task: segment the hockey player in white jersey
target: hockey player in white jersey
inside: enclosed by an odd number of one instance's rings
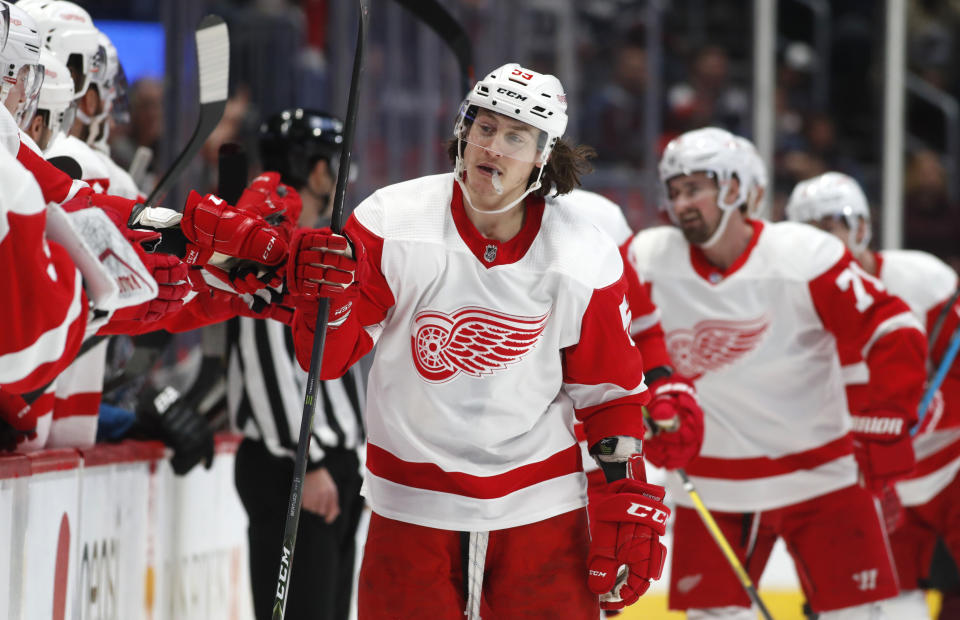
[[[627,255],[638,275],[648,282],[653,300],[661,310],[668,349],[680,372],[694,379],[706,420],[703,448],[687,469],[702,498],[754,581],[759,578],[777,537],[783,537],[793,557],[806,597],[821,618],[876,618],[876,601],[897,595],[897,585],[884,534],[871,493],[857,483],[861,473],[871,488],[902,472],[885,468],[887,456],[904,442],[922,390],[925,341],[921,326],[903,302],[892,296],[860,267],[840,241],[809,226],[751,220],[743,213],[747,192],[744,152],[731,133],[709,127],[685,133],[668,144],[659,165],[660,180],[666,185],[669,213],[677,226],[652,228],[637,234]],[[688,610],[688,617],[754,618],[748,597],[675,479],[670,480],[678,502],[669,596],[671,608]],[[848,411],[838,350],[859,350],[870,372],[869,396],[859,411]],[[854,436],[867,453],[860,473],[854,455]],[[891,431],[882,435],[868,431],[880,428]]]
[[[368,448],[365,494],[373,510],[359,583],[359,618],[425,618],[542,616],[596,618],[600,607],[620,607],[635,601],[660,574],[665,550],[660,542],[667,514],[662,488],[643,482],[641,406],[649,400],[642,373],[642,358],[628,336],[629,319],[622,262],[614,242],[582,218],[543,203],[549,188],[568,193],[586,166],[582,151],[560,140],[567,123],[566,98],[558,79],[509,63],[485,75],[467,96],[456,123],[451,152],[455,172],[421,178],[378,190],[353,212],[341,237],[325,229],[299,232],[292,243],[286,281],[300,300],[294,326],[300,364],[307,367],[317,309],[308,298],[323,294],[333,299],[321,378],[337,377],[377,342],[367,399]],[[611,480],[586,514],[586,482],[572,425],[575,417],[583,422],[587,438]]]
[[[920,431],[912,440],[917,468],[906,478],[895,483],[896,492],[906,509],[903,522],[889,534],[902,593],[891,609],[899,617],[925,617],[928,605],[921,589],[928,582],[931,560],[938,535],[944,539],[955,561],[960,559],[960,391],[960,366],[954,363],[924,417]],[[862,190],[854,179],[842,173],[828,172],[800,183],[793,189],[785,213],[790,220],[810,223],[840,238],[868,274],[879,279],[890,293],[903,299],[927,329],[929,349],[928,370],[938,368],[950,337],[960,321],[960,305],[957,301],[957,275],[949,266],[931,254],[912,250],[870,251],[871,223],[869,204]],[[853,406],[867,397],[869,388],[862,373],[849,373],[848,396]],[[852,365],[861,360],[848,360]]]

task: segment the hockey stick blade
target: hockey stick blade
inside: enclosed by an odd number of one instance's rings
[[[319,390],[319,377],[324,347],[329,303],[328,298],[320,298],[306,388],[292,482],[283,534],[283,545],[272,615],[272,620],[283,620],[289,591],[302,497],[303,481],[306,472],[307,456]],[[369,11],[367,0],[358,0],[359,14],[356,46],[346,115],[344,124],[342,150],[334,199],[331,228],[338,233],[342,230],[344,202],[359,103],[359,92],[363,66],[363,56]]]
[[[455,54],[460,68],[461,88],[461,93],[466,95],[475,80],[472,43],[467,33],[459,22],[436,0],[394,0],[409,11],[417,18],[433,30]]]
[[[220,16],[208,15],[200,23],[195,33],[198,71],[200,112],[198,122],[186,147],[177,157],[173,164],[156,186],[147,199],[146,205],[154,206],[163,199],[170,189],[179,179],[221,119],[226,105],[229,76],[229,35],[227,25]]]

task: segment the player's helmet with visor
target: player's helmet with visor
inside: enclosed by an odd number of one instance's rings
[[[68,68],[51,53],[48,49],[44,48],[41,52],[41,61],[43,65],[45,74],[38,101],[38,112],[44,116],[44,123],[50,131],[51,135],[55,135],[61,131],[66,132],[72,127],[76,112],[76,103],[74,99],[74,83]]]
[[[813,223],[829,218],[842,219],[849,230],[847,246],[855,254],[859,254],[868,246],[871,236],[871,218],[868,200],[857,181],[845,174],[838,172],[827,172],[798,183],[792,191],[786,206],[786,218],[791,221]],[[865,222],[865,233],[862,239],[857,240],[858,225],[861,220]]]
[[[566,112],[567,100],[560,81],[553,75],[539,73],[515,63],[508,63],[487,74],[476,83],[461,105],[454,127],[454,135],[458,140],[456,174],[459,179],[463,170],[462,155],[464,142],[513,159],[535,163],[540,169],[536,179],[528,188],[524,196],[539,188],[543,170],[554,147],[565,131],[568,119]],[[506,129],[495,128],[491,131],[471,131],[481,108],[522,122],[536,129],[536,143],[532,144]]]

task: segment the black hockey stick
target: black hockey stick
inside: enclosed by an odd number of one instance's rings
[[[396,0],[396,2],[411,12],[415,17],[423,22],[441,37],[454,53],[459,64],[461,77],[461,94],[467,94],[475,81],[472,43],[467,33],[462,26],[443,6],[438,0]]]
[[[155,206],[178,180],[221,120],[226,105],[229,77],[229,35],[227,25],[221,17],[214,15],[209,15],[203,18],[195,32],[198,73],[200,113],[196,127],[187,145],[147,198],[146,206]]]
[[[303,479],[306,473],[307,453],[319,390],[319,377],[325,341],[329,303],[328,298],[320,298],[306,388],[293,476],[284,529],[282,554],[272,616],[273,620],[283,620],[289,590],[297,532],[302,500]],[[342,230],[344,201],[359,102],[359,93],[363,63],[363,55],[369,10],[367,0],[358,0],[359,12],[357,39],[343,136],[333,208],[331,228],[338,233]]]

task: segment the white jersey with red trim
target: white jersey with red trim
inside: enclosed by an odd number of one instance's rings
[[[887,351],[888,335],[900,329],[916,330],[920,326],[902,302],[887,294],[855,263],[840,241],[807,225],[750,221],[754,231],[749,247],[725,273],[712,266],[699,248],[689,245],[676,227],[656,227],[637,234],[630,246],[627,257],[661,311],[668,350],[678,373],[694,379],[705,416],[705,435],[701,454],[686,468],[708,508],[733,512],[766,510],[789,505],[856,483],[858,471],[852,452],[851,425],[837,347],[857,348],[868,361],[874,349]],[[875,397],[887,403],[898,401],[893,386],[877,385]],[[688,497],[671,476],[676,501],[690,506]],[[884,366],[882,376],[893,374]],[[915,330],[910,337],[923,338]]]
[[[650,400],[642,379],[642,359],[625,330],[629,322],[622,262],[613,241],[568,209],[553,209],[540,199],[528,198],[523,229],[509,242],[484,239],[467,217],[460,190],[451,173],[417,179],[379,190],[357,208],[344,230],[366,247],[372,271],[362,282],[366,293],[386,300],[377,316],[357,306],[354,314],[366,314],[366,331],[378,344],[369,380],[366,418],[368,429],[367,468],[364,493],[377,514],[424,526],[463,531],[487,531],[533,523],[586,505],[586,487],[573,426],[574,416],[585,422],[587,436],[643,435],[641,405]]]
[[[45,203],[35,179],[6,149],[0,149],[0,247],[0,288],[7,299],[0,306],[0,322],[4,327],[0,332],[0,384],[15,392],[25,392],[37,389],[55,377],[69,362],[75,354],[83,337],[87,316],[87,305],[79,273],[64,248],[45,239],[46,216]]]
[[[78,178],[86,183],[97,193],[106,193],[110,187],[110,172],[96,151],[84,142],[73,136],[59,133],[51,141],[43,155],[50,162],[74,178]],[[76,168],[71,164],[70,160],[76,164]]]
[[[954,420],[960,413],[960,396],[955,383],[955,376],[946,381],[928,411],[922,425],[923,431],[914,437],[913,443],[917,464],[915,472],[908,479],[897,483],[896,488],[903,504],[909,506],[924,504],[938,494],[960,471],[960,430]],[[943,308],[957,290],[958,280],[956,272],[941,260],[925,252],[909,250],[887,250],[876,253],[878,276],[891,293],[903,299],[930,333],[944,311],[940,340],[948,337],[956,327],[958,319],[958,307],[955,303],[950,309]]]

